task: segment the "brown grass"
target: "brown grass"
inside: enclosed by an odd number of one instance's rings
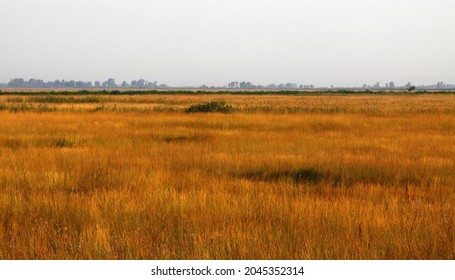
[[[164,96],[101,96],[110,109],[93,111],[98,104],[46,104],[59,107],[52,112],[29,109],[0,111],[0,259],[455,259],[455,191],[455,103],[452,96],[230,96],[194,95]],[[233,114],[185,114],[178,110],[192,104],[216,99],[223,100],[239,109]],[[0,105],[11,106],[22,103],[10,96],[1,96]],[[159,112],[153,109],[158,100],[162,106],[174,106],[174,111]],[[150,110],[117,110],[122,106],[130,108],[149,106]],[[31,107],[43,104],[28,102]]]

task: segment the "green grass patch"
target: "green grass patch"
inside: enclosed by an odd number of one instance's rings
[[[234,111],[234,108],[223,101],[211,101],[209,102],[192,105],[186,109],[185,110],[186,113],[230,113]]]

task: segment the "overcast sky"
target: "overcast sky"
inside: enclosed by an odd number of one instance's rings
[[[0,82],[6,82],[15,77],[28,78],[103,81],[112,76],[118,82],[141,78],[177,86],[224,85],[231,81],[249,81],[255,84],[283,83],[290,82],[320,86],[357,86],[394,81],[397,86],[410,81],[415,84],[431,84],[441,81],[455,84],[455,1],[451,0],[0,0]]]

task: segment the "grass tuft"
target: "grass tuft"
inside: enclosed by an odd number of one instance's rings
[[[76,142],[71,140],[64,137],[61,137],[55,141],[55,146],[61,148],[70,148],[75,146]]]
[[[225,101],[210,101],[210,102],[192,105],[186,109],[185,110],[186,113],[230,113],[234,111],[234,108],[226,103]]]

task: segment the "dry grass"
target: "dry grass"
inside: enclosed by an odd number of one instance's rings
[[[416,94],[412,95],[408,94],[381,95],[377,94],[365,95],[324,95],[320,94],[310,95],[303,93],[299,95],[276,95],[268,94],[260,95],[218,94],[174,94],[130,95],[103,95],[97,94],[69,95],[67,91],[65,95],[27,95],[23,96],[17,95],[0,95],[0,110],[14,112],[24,112],[28,111],[41,112],[97,112],[101,111],[116,112],[141,112],[145,113],[162,112],[183,112],[192,105],[215,100],[224,101],[233,106],[238,113],[313,113],[336,114],[341,113],[387,115],[396,114],[430,113],[455,114],[455,95],[451,94],[442,95]]]
[[[455,259],[455,103],[452,96],[211,96],[168,96],[106,97],[105,106],[127,107],[164,105],[175,106],[173,112],[110,110],[92,110],[97,104],[86,103],[60,104],[55,106],[70,106],[71,110],[35,111],[0,110],[0,259]],[[240,109],[230,114],[186,114],[176,109],[220,98]],[[9,106],[25,102],[13,96],[2,96],[0,103]],[[41,103],[28,102],[31,107]],[[302,109],[289,112],[291,107]]]

